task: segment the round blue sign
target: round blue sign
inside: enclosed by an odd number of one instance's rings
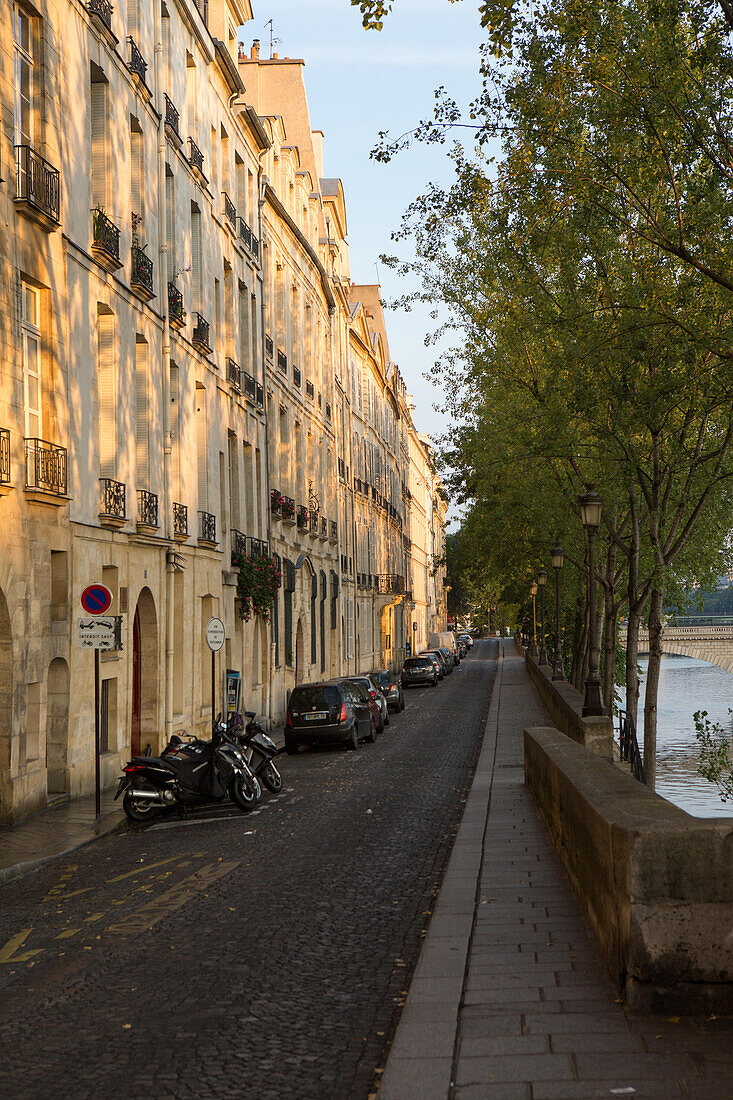
[[[97,615],[106,613],[111,605],[112,599],[112,593],[107,587],[101,584],[92,584],[85,589],[81,595],[81,604],[83,609],[90,615]]]

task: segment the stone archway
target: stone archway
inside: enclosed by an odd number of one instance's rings
[[[131,728],[131,755],[139,755],[149,742],[155,748],[159,731],[158,714],[158,641],[157,618],[154,600],[149,588],[144,587],[139,595],[133,623],[133,650]]]
[[[66,793],[69,789],[68,772],[69,667],[66,661],[59,657],[53,660],[49,666],[47,687],[46,744],[47,789],[49,795]]]
[[[13,722],[13,703],[14,687],[12,633],[8,606],[3,592],[0,588],[0,793],[4,792],[5,786],[2,782],[2,775],[9,773],[11,761],[11,745]]]

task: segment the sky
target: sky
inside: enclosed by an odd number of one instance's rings
[[[413,147],[384,165],[369,158],[381,130],[397,137],[431,114],[435,89],[441,85],[460,103],[468,103],[480,90],[479,49],[482,38],[476,0],[397,0],[380,33],[363,29],[359,10],[345,0],[252,0],[254,19],[240,32],[247,47],[259,37],[262,58],[270,57],[270,18],[279,57],[304,58],[306,87],[312,128],[325,131],[325,177],[341,177],[346,195],[351,276],[355,283],[381,282],[383,298],[387,301],[416,288],[377,262],[381,253],[410,258],[409,244],[390,240],[410,202],[422,193],[428,181],[446,184],[453,178],[447,146]],[[436,327],[426,306],[406,311],[389,310],[386,316],[391,357],[397,363],[415,402],[415,425],[435,438],[449,429],[449,419],[443,413],[441,392],[423,377],[434,363],[440,349],[425,346],[425,336]]]

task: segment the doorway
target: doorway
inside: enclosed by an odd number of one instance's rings
[[[133,624],[133,652],[131,726],[131,755],[140,755],[148,743],[155,749],[158,732],[158,656],[157,621],[154,601],[150,590],[146,587],[141,591],[137,604]]]

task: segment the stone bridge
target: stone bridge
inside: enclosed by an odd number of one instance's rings
[[[733,626],[664,626],[662,638],[662,648],[664,653],[694,657],[720,667],[733,674]],[[649,640],[647,630],[639,630],[639,654],[648,653]]]

